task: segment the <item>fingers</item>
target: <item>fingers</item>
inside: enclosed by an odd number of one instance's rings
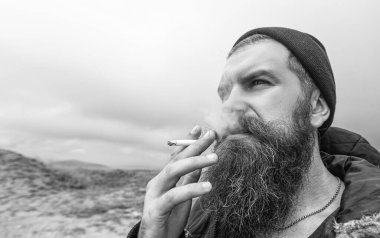
[[[183,178],[180,184],[181,185],[186,185],[186,184],[198,182],[199,179],[201,175],[202,169],[197,169],[199,170],[196,170],[182,177]]]
[[[203,152],[212,144],[215,138],[215,134],[211,131],[199,139],[201,132],[200,126],[195,126],[185,139],[193,139],[198,141],[187,147],[186,146],[176,147],[169,162],[160,173],[147,183],[143,214],[139,235],[144,228],[146,232],[149,230],[153,237],[178,237],[183,230],[186,223],[189,212],[191,208],[191,199],[203,195],[211,190],[211,184],[208,182],[197,183],[202,168],[210,166],[217,162],[217,158],[216,154],[212,154],[205,156],[198,156]],[[186,178],[182,186],[175,186],[181,176]],[[168,219],[170,219],[172,213],[174,220],[168,222],[173,225],[169,226],[177,228],[167,230]]]
[[[217,162],[217,155],[213,153],[205,156],[199,156],[191,157],[180,160],[170,163],[161,171],[157,177],[156,187],[158,191],[156,192],[160,193],[169,189],[175,186],[180,177],[186,174],[191,173],[186,177],[189,177],[191,182],[196,182],[200,176],[200,172],[192,172],[212,165]]]
[[[179,154],[174,158],[172,159],[174,160],[178,160],[192,156],[195,156],[199,155],[207,149],[215,140],[215,132],[214,132],[210,130],[204,136],[200,138],[194,143],[187,147]]]
[[[200,126],[196,125],[189,133],[188,135],[183,138],[186,139],[194,139],[194,140],[198,139],[201,134],[201,130]],[[187,146],[177,146],[173,151],[173,153],[174,155],[179,153],[184,150]]]
[[[160,208],[162,213],[167,213],[171,211],[175,206],[181,203],[191,199],[202,195],[207,193],[211,190],[212,186],[211,183],[207,182],[203,182],[201,183],[193,183],[178,187],[173,188],[166,193],[157,200],[157,207],[159,207]]]

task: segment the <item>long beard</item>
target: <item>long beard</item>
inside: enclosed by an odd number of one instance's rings
[[[215,151],[218,155],[219,159],[218,163],[207,170],[203,178],[213,184],[213,189],[207,194],[201,197],[200,201],[203,208],[215,212],[217,217],[217,237],[267,237],[276,232],[279,228],[284,226],[291,213],[293,205],[302,186],[303,178],[308,171],[311,163],[314,140],[312,133],[313,129],[309,122],[307,108],[301,107],[301,111],[293,113],[293,123],[286,123],[277,121],[266,123],[256,118],[250,117],[242,117],[238,120],[245,133],[228,136],[215,146]]]

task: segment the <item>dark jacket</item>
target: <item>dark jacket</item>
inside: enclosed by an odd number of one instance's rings
[[[309,238],[325,237],[327,238],[338,237],[349,237],[350,234],[361,234],[355,237],[380,237],[380,153],[369,144],[367,140],[355,133],[343,129],[331,127],[322,137],[320,143],[321,156],[326,167],[332,174],[339,177],[345,183],[345,190],[342,197],[340,207],[321,224]],[[195,203],[193,207],[185,230],[181,237],[208,238],[217,238],[216,227],[215,214],[203,211],[200,207],[199,203]],[[137,237],[139,224],[137,224],[129,233],[128,238]]]

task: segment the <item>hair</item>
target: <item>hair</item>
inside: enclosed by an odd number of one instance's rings
[[[318,89],[312,79],[302,65],[298,59],[289,50],[288,65],[290,70],[296,74],[299,79],[301,83],[301,88],[305,99],[310,99],[313,92]],[[271,40],[280,43],[271,37],[266,35],[260,34],[255,34],[248,37],[241,41],[231,49],[227,57],[228,58],[235,53],[241,51],[245,46],[249,45],[253,45],[259,42]]]

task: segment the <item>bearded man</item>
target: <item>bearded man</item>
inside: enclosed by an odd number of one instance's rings
[[[333,73],[324,47],[321,42],[309,34],[286,28],[269,27],[251,30],[238,39],[229,54],[218,90],[224,113],[235,118],[234,126],[221,131],[210,131],[200,138],[200,128],[196,125],[187,138],[199,140],[190,146],[177,148],[171,156],[171,160],[160,173],[148,183],[142,219],[132,230],[128,237],[150,238],[207,237],[347,237],[380,237],[380,169],[364,159],[345,155],[330,155],[321,151],[320,140],[330,126],[334,117],[336,97]],[[215,140],[214,153],[200,156]],[[192,208],[191,203],[195,197],[200,197]],[[202,175],[200,169],[208,167]],[[347,150],[345,154],[355,154]]]

